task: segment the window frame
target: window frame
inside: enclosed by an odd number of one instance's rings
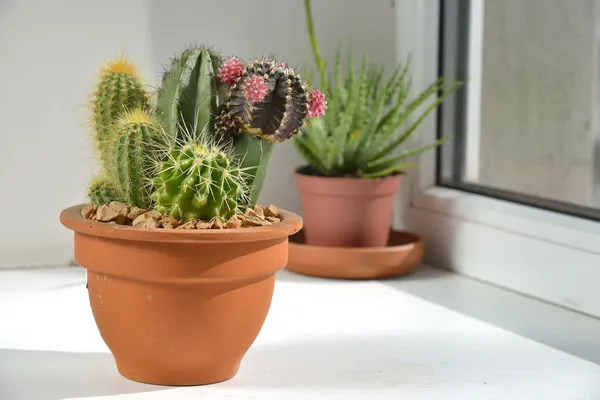
[[[600,298],[596,282],[600,282],[600,223],[596,221],[438,185],[437,176],[440,150],[427,152],[419,157],[420,168],[407,172],[405,183],[396,203],[394,226],[424,235],[427,245],[425,263],[447,269],[561,306],[600,318]],[[418,92],[440,76],[439,63],[440,0],[396,0],[397,34],[397,61],[403,63],[410,55],[414,94]],[[481,57],[481,38],[474,35],[469,38],[469,51],[470,74],[465,92],[469,99],[478,98],[480,75],[477,70],[477,59]],[[447,106],[446,102],[425,120],[414,137],[423,144],[436,141],[438,124],[446,122],[440,118],[440,110]],[[472,0],[470,33],[480,31],[484,0]],[[478,141],[469,127],[478,117],[478,102],[468,109],[467,140]],[[443,146],[453,146],[453,140]]]

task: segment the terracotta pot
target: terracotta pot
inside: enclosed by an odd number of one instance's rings
[[[308,175],[303,168],[295,172],[296,184],[300,191],[305,240],[306,245],[334,247],[385,247],[388,242],[395,195],[400,187],[401,174],[379,179],[367,179],[336,177],[325,177]]]
[[[243,357],[259,334],[271,304],[276,272],[286,266],[288,259],[288,237],[302,228],[302,218],[290,212],[281,211],[282,222],[264,227],[216,230],[141,229],[129,226],[111,225],[85,219],[80,215],[81,205],[65,209],[59,217],[64,226],[74,231],[74,248],[76,261],[86,269],[90,304],[100,334],[113,355],[119,372],[129,379],[147,383],[165,385],[200,385],[228,380],[236,374]]]

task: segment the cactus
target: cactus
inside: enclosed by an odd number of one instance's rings
[[[138,107],[149,108],[149,99],[133,63],[123,58],[118,58],[106,63],[101,70],[99,80],[93,93],[93,98],[91,103],[93,124],[95,129],[95,141],[100,152],[102,162],[106,164],[106,145],[110,129],[122,114],[125,111]]]
[[[105,178],[95,178],[90,182],[88,189],[88,197],[91,203],[97,206],[109,203],[113,201],[123,201],[119,195],[117,190],[111,182]]]
[[[174,137],[181,131],[177,128],[180,124],[197,136],[201,133],[212,133],[213,121],[213,115],[216,111],[227,98],[229,91],[228,85],[215,79],[215,73],[222,64],[222,58],[218,52],[202,47],[190,47],[171,60],[169,68],[163,74],[161,86],[157,93],[157,116],[168,135]]]
[[[317,90],[310,90],[307,84],[289,65],[269,59],[245,63],[234,57],[229,59],[220,66],[218,73],[220,81],[231,86],[230,98],[219,109],[219,113],[215,119],[215,127],[217,135],[229,139],[233,139],[233,146],[237,155],[243,159],[242,166],[248,170],[248,184],[251,188],[249,206],[255,205],[258,200],[266,175],[273,143],[287,140],[298,134],[306,119],[322,116],[327,104],[322,93]]]
[[[164,142],[159,126],[153,115],[140,108],[129,111],[125,111],[108,133],[107,155],[108,165],[107,171],[108,177],[116,188],[120,196],[126,204],[143,208],[148,208],[151,204],[152,179],[154,175],[154,161],[159,153],[167,146]]]
[[[220,79],[226,83],[231,84],[231,94],[229,100],[223,104],[216,122],[218,132],[223,135],[230,136],[241,133],[247,133],[271,141],[281,142],[291,138],[298,133],[306,118],[315,114],[310,108],[310,100],[308,84],[288,65],[271,59],[259,60],[240,66],[239,60],[233,58],[222,64],[219,73]]]
[[[184,141],[178,140],[169,153],[167,158],[157,168],[158,174],[154,181],[154,190],[152,197],[155,203],[154,209],[163,214],[168,214],[175,218],[186,220],[195,219],[209,220],[215,218],[227,219],[240,211],[239,205],[247,203],[248,189],[244,170],[239,167],[238,160],[233,156],[228,148],[221,146],[214,142],[205,140],[206,134],[195,137],[188,135]]]

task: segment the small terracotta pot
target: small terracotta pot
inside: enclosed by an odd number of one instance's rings
[[[100,334],[115,358],[117,368],[122,375],[135,381],[164,385],[197,385],[215,383],[232,378],[237,372],[243,357],[259,334],[271,304],[276,272],[286,266],[288,259],[288,237],[302,228],[302,218],[290,212],[281,211],[282,222],[263,227],[211,230],[144,229],[85,220],[80,214],[81,205],[63,210],[60,217],[62,224],[74,231],[74,248],[76,261],[86,269],[90,304]]]
[[[307,175],[305,167],[295,171],[296,183],[300,192],[305,241],[306,245],[334,247],[385,247],[388,242],[395,195],[400,187],[401,174],[379,179],[367,179],[336,177],[326,177]]]

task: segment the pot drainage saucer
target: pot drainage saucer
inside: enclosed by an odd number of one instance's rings
[[[368,247],[353,248],[345,247],[324,247],[305,244],[303,229],[289,238],[289,260],[286,269],[300,274],[327,278],[346,279],[379,279],[408,274],[418,267],[423,258],[425,244],[423,239],[419,236],[410,232],[391,230],[388,245],[380,248]]]

